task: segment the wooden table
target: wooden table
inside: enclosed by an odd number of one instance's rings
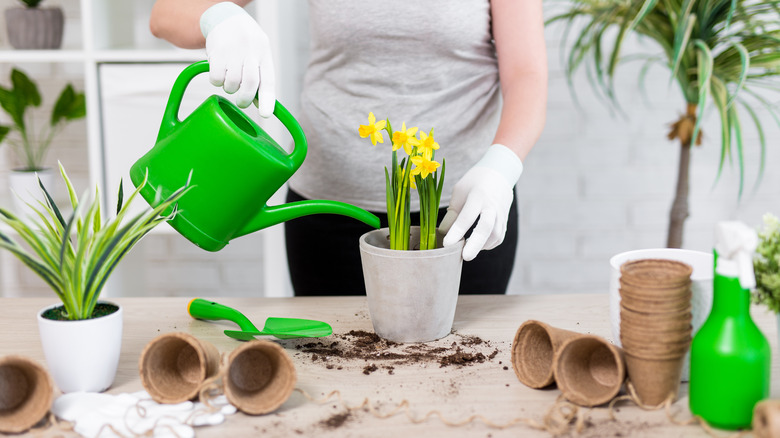
[[[453,334],[423,348],[448,347],[439,356],[451,354],[453,343],[465,353],[482,353],[487,357],[479,364],[441,366],[438,358],[417,361],[397,360],[348,359],[313,353],[311,342],[322,342],[325,348],[335,342],[345,348],[355,338],[347,334],[352,330],[372,331],[366,300],[362,297],[312,298],[220,298],[216,300],[241,310],[251,319],[260,323],[268,316],[311,318],[330,322],[335,334],[323,339],[279,341],[294,360],[298,377],[297,387],[318,399],[337,389],[348,406],[359,406],[366,398],[378,412],[388,412],[406,400],[409,405],[408,415],[418,420],[434,409],[451,422],[458,422],[478,413],[495,424],[505,424],[516,417],[541,421],[561,393],[557,389],[533,390],[518,381],[509,362],[512,338],[520,324],[527,319],[537,319],[558,327],[611,338],[607,295],[572,295],[536,296],[462,296],[458,304]],[[550,436],[546,433],[521,424],[498,430],[478,421],[459,427],[445,425],[436,415],[416,424],[404,412],[381,420],[365,409],[348,410],[335,396],[328,403],[314,403],[296,390],[277,412],[264,416],[230,415],[222,425],[197,429],[197,436],[212,437],[260,435],[264,436],[375,437],[464,436],[473,437]],[[141,350],[155,336],[165,332],[184,331],[211,342],[222,352],[229,352],[241,343],[223,335],[222,330],[235,327],[232,323],[193,320],[186,312],[187,298],[117,298],[125,311],[123,344],[120,365],[111,393],[132,392],[142,389],[138,373],[138,361]],[[579,437],[633,436],[684,437],[709,436],[698,425],[681,426],[671,423],[663,411],[644,411],[629,402],[618,404],[615,421],[610,420],[606,407],[579,411],[589,418],[591,425]],[[23,354],[44,363],[35,317],[36,311],[54,301],[46,298],[2,298],[0,302],[0,355]],[[770,342],[773,352],[777,352],[777,331],[774,315],[755,307],[752,315]],[[678,401],[671,407],[678,419],[689,419],[687,385],[682,384]],[[778,363],[773,362],[773,397],[778,398]],[[393,351],[410,354],[409,345],[393,347]]]

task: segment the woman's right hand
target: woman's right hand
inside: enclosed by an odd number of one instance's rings
[[[206,40],[206,51],[210,68],[209,79],[213,85],[222,87],[229,94],[236,94],[236,104],[241,108],[247,108],[257,96],[260,116],[267,118],[272,116],[276,100],[274,69],[269,39],[258,23],[242,7],[230,2],[222,2],[208,8],[201,16],[200,21],[201,30]]]

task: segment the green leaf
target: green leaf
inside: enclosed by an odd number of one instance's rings
[[[698,105],[695,125],[691,140],[691,145],[695,145],[699,134],[703,117],[707,97],[710,93],[710,87],[713,65],[713,60],[711,52],[708,46],[702,40],[696,40],[694,43],[697,49],[698,71],[697,79],[698,87]]]
[[[734,137],[737,145],[737,154],[739,170],[739,179],[738,198],[741,198],[743,192],[744,182],[744,165],[743,142],[741,124],[735,107],[731,107],[728,112],[729,114],[729,124],[734,133]]]
[[[728,92],[724,83],[719,78],[715,77],[712,80],[712,90],[713,100],[720,118],[721,136],[721,147],[720,156],[717,174],[715,178],[715,184],[719,181],[725,161],[725,159],[728,155],[731,142],[731,132],[729,123],[727,98]]]
[[[39,177],[38,182],[39,186],[44,194],[47,204],[51,210],[56,216],[57,219],[63,228],[65,227],[65,222],[61,214],[59,209],[51,196],[47,190],[44,186]]]
[[[58,160],[58,165],[60,172],[60,174],[66,185],[72,209],[76,209],[78,204],[78,198],[70,180],[67,175],[65,170],[62,164]]]
[[[19,0],[29,8],[36,8],[40,4],[42,0]]]
[[[120,183],[118,191],[118,197],[116,213],[119,214],[119,213],[122,209],[123,203],[123,194],[124,196],[123,189],[123,181],[124,180],[120,179]]]
[[[733,94],[728,98],[727,107],[730,107],[742,88],[743,88],[749,72],[750,64],[750,58],[746,48],[738,42],[731,42],[732,45],[740,55],[740,72],[739,77],[736,82],[736,87]]]
[[[11,127],[9,126],[0,125],[0,143],[2,143],[2,142],[9,133],[11,129]]]
[[[630,24],[628,28],[628,32],[634,31],[638,24],[642,22],[652,11],[658,3],[658,0],[645,0],[642,5],[642,6],[637,14],[633,19]]]
[[[685,26],[678,29],[675,35],[675,39],[673,48],[672,65],[672,78],[676,77],[685,53],[688,48],[688,43],[696,21],[696,15],[689,15],[685,22]],[[690,0],[684,0],[687,2],[693,2]]]
[[[61,270],[63,268],[66,250],[68,250],[71,246],[70,239],[70,235],[72,230],[73,224],[79,216],[79,210],[77,207],[72,213],[64,227],[64,231],[61,237],[60,248],[59,261]]]
[[[69,83],[62,91],[56,102],[52,112],[50,124],[54,126],[64,121],[70,121],[85,117],[86,113],[85,93],[77,93]]]
[[[14,91],[18,101],[24,109],[27,106],[39,107],[42,101],[37,85],[22,71],[14,68],[11,73],[11,79]]]
[[[743,103],[743,107],[750,116],[754,124],[756,130],[759,136],[760,156],[758,174],[753,189],[754,193],[757,189],[762,179],[765,170],[766,152],[766,139],[762,125],[758,116],[751,106]]]
[[[0,87],[0,105],[12,119],[15,128],[24,133],[25,131],[24,115],[26,108],[19,100],[15,92],[12,90]]]
[[[8,244],[7,237],[0,241],[0,247],[8,250],[24,264],[29,267],[32,271],[47,283],[52,289],[54,291],[59,294],[61,293],[61,286],[56,279],[56,273],[51,270],[41,263],[35,260],[33,256],[29,255],[16,245]]]

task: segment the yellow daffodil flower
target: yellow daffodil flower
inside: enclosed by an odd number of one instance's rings
[[[439,145],[434,139],[434,131],[422,132],[416,127],[407,128],[404,121],[401,129],[397,131],[392,129],[391,123],[388,119],[377,121],[375,115],[370,111],[367,125],[359,125],[359,133],[361,138],[369,138],[374,146],[384,140],[382,131],[386,131],[392,146],[391,166],[385,168],[386,198],[389,232],[390,248],[396,250],[408,250],[410,245],[410,205],[411,189],[415,189],[419,195],[421,212],[419,250],[425,250],[437,248],[436,235],[437,219],[446,164],[443,159],[439,162],[434,161],[435,151],[439,149]],[[398,149],[403,149],[407,156],[399,157]],[[435,177],[428,178],[429,174]]]
[[[420,144],[420,141],[415,136],[418,130],[417,127],[406,128],[404,121],[402,124],[402,130],[393,132],[392,145],[392,150],[395,151],[402,147],[407,154],[407,155],[411,155],[412,151],[412,147]]]
[[[431,159],[434,150],[439,150],[439,144],[434,141],[433,132],[432,130],[429,136],[424,132],[420,131],[420,143],[418,146],[418,152],[429,160]]]
[[[410,173],[413,175],[419,174],[424,180],[429,174],[433,174],[440,165],[440,163],[431,160],[423,155],[420,155],[411,157],[411,161],[415,166]]]
[[[381,130],[385,128],[387,122],[384,120],[377,122],[373,112],[370,112],[368,116],[369,125],[360,125],[359,130],[359,134],[361,138],[369,137],[371,141],[374,146],[378,143],[383,143],[383,139]]]

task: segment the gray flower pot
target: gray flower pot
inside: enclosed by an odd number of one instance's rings
[[[6,27],[10,44],[16,49],[57,49],[61,48],[64,26],[64,16],[61,8],[57,7],[47,8],[30,8],[16,7],[5,10]]]
[[[428,342],[447,336],[452,329],[458,296],[462,264],[463,239],[454,246],[429,250],[393,250],[389,249],[388,228],[368,232],[361,237],[359,243],[370,316],[376,334],[385,339],[396,342]],[[412,227],[411,247],[419,242],[419,227]],[[439,243],[443,236],[438,235]]]

